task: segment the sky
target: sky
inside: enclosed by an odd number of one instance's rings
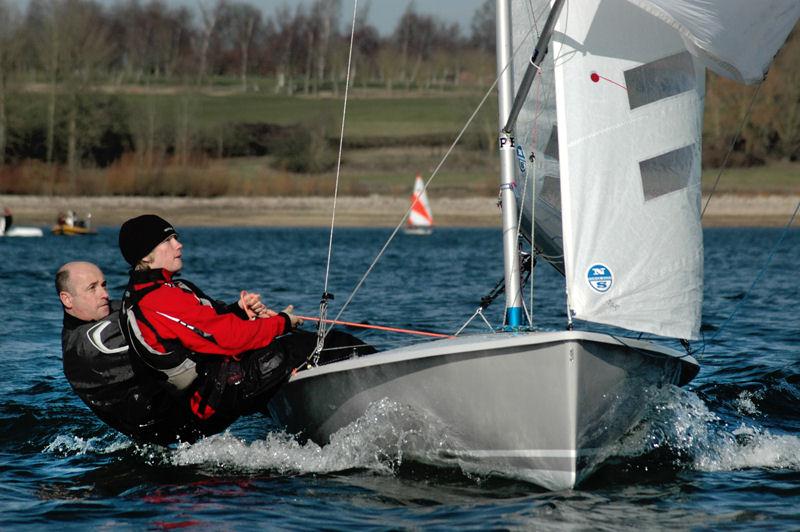
[[[416,0],[414,3],[415,11],[421,14],[432,15],[449,24],[455,22],[460,24],[462,35],[469,35],[472,16],[484,0]],[[409,0],[358,0],[359,9],[370,3],[368,20],[383,36],[393,32],[397,22],[405,11],[410,2]],[[352,18],[354,0],[342,0],[342,22],[349,29]],[[286,4],[286,0],[253,0],[253,4],[261,6],[263,11],[271,13],[279,6]]]

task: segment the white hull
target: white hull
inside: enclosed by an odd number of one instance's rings
[[[13,237],[43,237],[43,232],[41,228],[34,227],[12,226],[10,229],[0,236]]]
[[[468,471],[494,472],[532,482],[552,490],[571,488],[591,473],[605,457],[605,450],[639,421],[647,404],[648,390],[667,384],[684,384],[696,374],[698,365],[692,357],[646,342],[624,339],[625,345],[610,335],[579,332],[555,332],[551,333],[504,333],[462,337],[426,343],[318,367],[297,373],[269,404],[273,416],[290,430],[324,445],[336,431],[359,419],[370,405],[385,398],[413,409],[447,430],[446,448],[404,450],[407,456],[430,463],[456,464]]]
[[[404,234],[409,235],[420,236],[424,236],[431,235],[434,229],[430,226],[415,226],[413,227],[408,227],[404,228]]]

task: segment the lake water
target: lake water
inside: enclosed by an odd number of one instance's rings
[[[686,389],[669,389],[621,444],[619,454],[577,490],[553,493],[512,479],[484,478],[414,463],[403,458],[403,440],[386,415],[374,415],[357,431],[326,447],[298,443],[263,417],[242,418],[227,434],[175,449],[135,445],[97,421],[71,390],[62,373],[60,351],[61,310],[53,289],[54,270],[67,260],[92,260],[104,268],[113,296],[119,297],[127,275],[116,245],[116,229],[107,228],[94,237],[0,238],[0,374],[5,375],[0,387],[0,530],[57,527],[84,530],[103,528],[144,529],[191,527],[206,529],[412,528],[505,529],[800,528],[800,230],[791,229],[749,297],[745,296],[783,230],[779,229],[706,229],[704,334],[715,339],[695,355],[703,366],[699,375]],[[452,332],[462,325],[502,274],[499,230],[440,228],[430,238],[398,235],[341,318],[404,328]],[[185,276],[219,299],[233,300],[242,288],[256,290],[275,309],[292,302],[302,314],[315,315],[323,286],[329,232],[323,229],[282,229],[182,228]],[[384,229],[348,229],[335,232],[329,291],[336,295],[330,311],[334,316],[389,235]],[[539,266],[535,288],[537,324],[544,328],[563,328],[565,317],[561,278],[546,265]],[[383,349],[415,341],[414,337],[370,331],[356,334]],[[495,326],[503,310],[501,301],[486,313]],[[484,331],[487,325],[476,320],[469,330]],[[735,310],[734,318],[718,329]]]

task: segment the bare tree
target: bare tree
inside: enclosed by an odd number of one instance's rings
[[[379,33],[375,27],[367,23],[369,12],[372,5],[368,0],[359,11],[355,26],[353,63],[351,75],[354,80],[360,76],[363,86],[367,87],[367,82],[370,76],[376,73],[377,69],[377,55],[381,45],[381,41]]]
[[[251,5],[243,3],[234,3],[225,5],[220,18],[221,33],[237,47],[239,58],[239,73],[243,91],[247,91],[247,76],[250,50],[256,33],[261,27],[261,13]]]
[[[64,92],[67,102],[67,162],[73,185],[79,160],[79,144],[80,134],[78,120],[83,98],[96,83],[99,72],[107,65],[110,55],[107,20],[99,5],[94,2],[85,0],[64,0],[57,8],[59,23],[62,27],[63,42]],[[92,27],[92,31],[85,30]]]
[[[0,0],[0,168],[5,164],[8,130],[7,108],[6,103],[9,82],[13,71],[18,64],[20,52],[20,44],[19,33],[21,25],[20,13],[6,0]]]
[[[496,0],[485,0],[474,13],[471,22],[471,32],[470,43],[475,47],[484,52],[494,54],[495,50],[496,31],[495,24],[496,15],[495,8]]]
[[[35,52],[36,59],[40,68],[44,71],[48,84],[45,142],[45,159],[49,164],[53,161],[55,146],[55,129],[56,107],[60,72],[59,63],[59,58],[61,51],[61,29],[56,11],[59,6],[55,0],[32,0],[29,4],[26,19],[26,42]]]
[[[292,84],[290,80],[292,76],[292,72],[293,52],[297,36],[295,32],[294,19],[288,7],[284,6],[277,9],[274,19],[274,31],[266,38],[265,49],[270,51],[277,57],[275,93],[277,93],[285,88],[287,94],[292,95]]]
[[[317,92],[325,77],[326,68],[328,63],[328,57],[331,52],[331,45],[332,37],[339,32],[337,30],[341,9],[341,0],[316,0],[312,6],[310,20],[311,29],[316,33],[316,37],[315,70],[315,92]]]
[[[212,6],[207,5],[204,1],[198,0],[198,3],[202,18],[203,26],[200,32],[200,41],[198,79],[198,83],[204,83],[207,74],[208,56],[209,48],[216,29],[218,20],[225,4],[225,0],[219,0]]]
[[[420,15],[416,13],[413,2],[411,2],[399,21],[394,34],[394,39],[401,51],[402,61],[402,72],[406,85],[406,89],[410,89],[412,83],[416,82],[418,73],[423,61],[429,57],[436,39],[438,24],[432,16]],[[413,56],[413,65],[409,62]]]

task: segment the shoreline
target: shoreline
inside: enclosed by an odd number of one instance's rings
[[[14,215],[14,225],[52,226],[59,213],[72,208],[81,218],[89,211],[92,215],[92,226],[117,226],[130,217],[147,212],[158,214],[180,226],[287,227],[330,227],[334,200],[323,197],[226,197],[210,198],[110,196],[102,197],[65,197],[18,195],[0,195],[0,207],[9,207]],[[703,220],[704,227],[781,227],[786,225],[800,200],[800,194],[782,195],[769,194],[757,195],[718,194],[712,198]],[[408,207],[408,198],[372,195],[362,197],[346,196],[338,197],[336,205],[336,225],[344,227],[396,227]],[[499,227],[501,222],[500,212],[496,205],[496,198],[489,197],[433,198],[430,203],[438,227]],[[703,205],[708,201],[704,195]]]

